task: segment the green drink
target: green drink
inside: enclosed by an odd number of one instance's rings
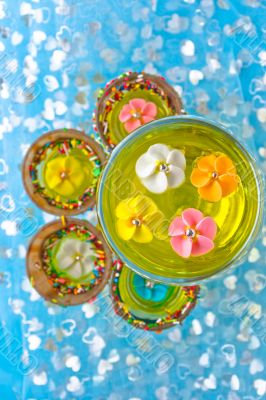
[[[148,278],[171,284],[191,283],[212,276],[236,263],[247,251],[259,228],[262,214],[262,184],[253,160],[241,145],[222,127],[198,117],[182,116],[166,118],[149,124],[140,128],[120,143],[114,150],[102,175],[98,193],[98,213],[104,235],[114,251],[128,267]]]

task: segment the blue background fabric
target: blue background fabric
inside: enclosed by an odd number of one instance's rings
[[[188,113],[207,116],[226,125],[256,157],[262,171],[266,171],[266,98],[265,0],[24,0],[0,0],[0,7],[0,236],[0,400],[7,400],[199,400],[245,400],[266,399],[266,274],[266,226],[240,266],[226,274],[203,284],[198,306],[183,324],[160,334],[133,332],[111,312],[107,287],[96,302],[73,308],[62,308],[46,303],[31,287],[25,273],[25,256],[30,238],[41,226],[55,218],[38,209],[29,199],[22,185],[21,174],[22,159],[29,145],[42,134],[55,128],[70,127],[81,129],[93,136],[92,117],[98,90],[106,82],[127,70],[144,71],[164,75],[182,96]],[[96,224],[95,210],[82,215]]]

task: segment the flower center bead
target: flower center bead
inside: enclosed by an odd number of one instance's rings
[[[164,163],[160,163],[159,166],[159,171],[162,172],[168,173],[169,172],[169,168],[168,164]]]
[[[140,226],[141,225],[141,221],[139,219],[135,218],[133,219],[132,220],[132,224],[136,226]]]
[[[185,235],[190,238],[194,238],[196,236],[196,232],[195,229],[190,228],[186,229],[185,234]]]
[[[155,286],[154,282],[147,280],[146,279],[145,286],[146,288],[150,288],[150,289],[154,288],[154,284]]]
[[[137,119],[139,119],[141,117],[141,113],[140,113],[136,111],[132,113],[132,116]]]
[[[213,171],[211,175],[211,176],[213,179],[217,179],[218,177],[218,172],[217,171]]]
[[[76,255],[75,257],[75,261],[79,261],[81,258],[81,256],[80,255]]]
[[[60,174],[60,178],[63,180],[67,178],[68,176],[67,172],[66,171],[62,171]]]

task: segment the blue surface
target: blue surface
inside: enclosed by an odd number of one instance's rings
[[[266,226],[243,264],[227,276],[221,277],[204,285],[198,306],[184,324],[160,335],[147,333],[137,335],[109,311],[108,290],[94,303],[66,310],[47,304],[31,289],[25,274],[25,252],[31,235],[53,218],[39,210],[31,203],[22,186],[20,169],[23,156],[29,145],[42,134],[51,129],[63,127],[76,127],[92,133],[91,116],[94,108],[97,90],[108,80],[127,70],[143,70],[164,75],[182,95],[188,112],[207,116],[225,124],[254,153],[264,173],[266,169],[266,105],[265,0],[228,1],[196,0],[86,0],[23,1],[0,1],[0,75],[1,79],[0,144],[0,235],[1,288],[0,365],[0,400],[45,400],[83,399],[104,400],[209,400],[250,400],[266,398],[265,362],[266,358],[265,267]],[[84,216],[95,222],[95,212],[89,212]]]

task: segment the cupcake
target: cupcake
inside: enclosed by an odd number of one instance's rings
[[[108,281],[112,264],[112,258],[111,253],[103,238],[102,234],[93,226],[86,221],[75,219],[63,219],[46,225],[34,236],[29,246],[27,256],[27,270],[28,276],[32,285],[42,297],[49,301],[63,306],[78,305],[93,299],[104,287]]]
[[[111,295],[115,312],[133,326],[137,328],[158,332],[171,327],[177,324],[181,324],[195,306],[200,289],[200,286],[191,286],[185,287],[165,285],[145,278],[126,267],[120,260],[116,260],[114,264],[114,270],[111,279]]]
[[[145,73],[128,72],[107,83],[106,87],[99,92],[96,111],[94,117],[94,129],[98,131],[104,144],[112,149],[124,138],[139,127],[154,120],[170,116],[184,113],[183,105],[179,96],[175,90],[162,77]]]
[[[36,142],[32,144],[25,157],[23,167],[23,179],[25,188],[32,201],[39,207],[45,211],[52,214],[69,216],[79,214],[91,207],[95,204],[95,196],[98,178],[106,161],[104,153],[99,144],[88,136],[81,132],[73,129],[63,129],[50,132],[40,137]]]

